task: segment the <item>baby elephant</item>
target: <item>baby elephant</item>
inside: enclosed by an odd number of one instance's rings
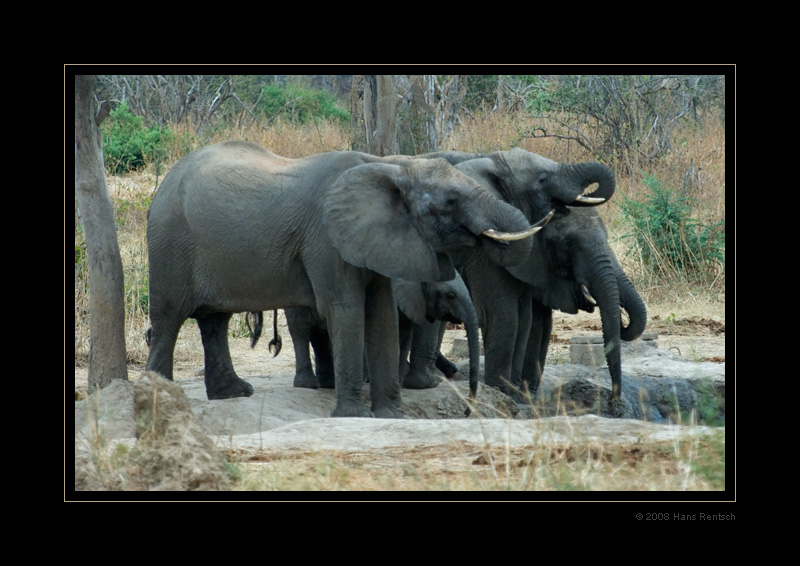
[[[392,289],[398,308],[400,351],[398,373],[401,385],[407,388],[419,389],[436,387],[439,382],[434,372],[434,365],[449,377],[455,373],[455,366],[442,356],[440,350],[446,322],[465,323],[469,346],[470,370],[470,389],[473,397],[477,390],[480,344],[477,316],[468,291],[461,277],[456,273],[454,280],[435,282],[412,282],[396,279],[392,279]],[[327,329],[324,321],[315,310],[307,307],[293,307],[284,309],[295,350],[296,364],[295,387],[319,388],[333,388],[335,383],[331,350]],[[309,345],[314,351],[316,373],[312,365]]]

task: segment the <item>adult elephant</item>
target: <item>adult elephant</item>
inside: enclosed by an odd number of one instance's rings
[[[444,152],[420,156],[424,158],[444,158],[477,181],[488,191],[517,208],[528,218],[539,218],[550,210],[555,210],[554,218],[534,240],[553,227],[567,220],[571,210],[567,204],[577,208],[595,206],[604,202],[612,196],[616,187],[614,173],[605,165],[595,162],[572,164],[559,163],[516,147],[512,150],[483,154]],[[501,267],[478,249],[458,252],[452,256],[470,291],[483,333],[485,356],[485,382],[519,398],[519,388],[535,392],[536,386],[531,375],[524,374],[525,354],[531,330],[533,307],[533,290],[531,284],[515,275],[511,268]],[[549,266],[526,258],[526,271],[546,270]],[[597,189],[585,197],[575,198],[596,182]]]
[[[477,316],[468,291],[460,275],[456,273],[451,281],[415,282],[398,279],[392,279],[392,289],[398,309],[400,349],[398,371],[402,387],[414,389],[434,388],[440,383],[434,372],[434,366],[450,377],[458,370],[439,352],[446,322],[463,323],[467,332],[470,369],[470,391],[473,398],[477,391],[480,349],[480,337]],[[333,359],[327,325],[314,308],[293,307],[284,309],[295,352],[296,366],[294,387],[331,388],[335,387]],[[311,350],[314,354],[316,371],[311,362]]]
[[[333,345],[337,400],[332,416],[402,417],[397,369],[399,352],[397,317],[389,277],[426,281],[452,278],[453,274],[440,272],[439,254],[479,247],[500,266],[521,262],[531,251],[531,227],[524,215],[442,160],[385,159],[356,152],[332,152],[299,159],[284,159],[252,143],[224,142],[195,151],[175,164],[163,181],[148,212],[148,238],[150,295],[150,350],[146,368],[172,379],[173,353],[178,333],[186,318],[196,318],[205,351],[205,385],[209,400],[253,395],[253,387],[235,374],[229,351],[228,326],[232,313],[261,311],[290,306],[312,306],[325,316]],[[361,396],[365,356],[371,372],[371,411],[364,407]]]
[[[612,399],[619,399],[621,394],[621,340],[630,341],[636,339],[644,332],[647,319],[645,304],[626,275],[609,245],[607,230],[595,209],[576,209],[566,218],[550,225],[537,235],[533,250],[527,260],[519,265],[505,268],[515,277],[531,286],[533,300],[532,323],[523,372],[532,391],[536,391],[540,382],[552,331],[552,309],[574,314],[581,310],[593,312],[595,306],[600,309],[605,355],[612,383]],[[627,312],[629,321],[627,325],[622,322],[621,309]]]

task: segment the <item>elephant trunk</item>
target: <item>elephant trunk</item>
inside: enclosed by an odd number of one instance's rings
[[[476,399],[479,376],[480,364],[480,337],[478,319],[474,308],[471,308],[464,318],[464,322],[468,341],[468,349],[470,370],[469,371],[469,377],[470,399]]]
[[[621,339],[627,341],[631,341],[640,337],[643,333],[645,329],[647,321],[646,307],[641,297],[637,292],[633,285],[626,275],[620,271],[617,276],[621,307],[629,314],[629,322],[628,326],[621,325]]]
[[[572,165],[564,165],[566,177],[582,191],[594,183],[598,183],[598,189],[587,195],[580,195],[574,202],[564,199],[566,203],[572,206],[595,206],[608,200],[613,196],[616,186],[615,176],[612,170],[604,164],[597,162],[586,162]]]
[[[605,355],[612,383],[612,399],[619,400],[621,393],[621,324],[620,295],[617,280],[611,259],[606,254],[590,259],[588,291],[595,300],[600,310]],[[586,285],[579,281],[582,288]]]

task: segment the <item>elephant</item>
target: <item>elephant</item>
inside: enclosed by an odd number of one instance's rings
[[[440,383],[433,371],[434,366],[449,378],[457,372],[456,367],[441,354],[441,346],[447,322],[456,324],[463,323],[467,334],[470,370],[470,395],[474,400],[477,390],[480,359],[480,335],[477,315],[468,290],[460,274],[456,273],[454,280],[443,282],[426,282],[421,284],[393,279],[393,289],[398,306],[400,319],[400,335],[401,353],[400,357],[402,386],[406,388],[421,389],[436,387]]]
[[[480,349],[480,339],[477,316],[468,291],[460,275],[456,272],[454,279],[449,281],[417,282],[393,279],[392,288],[398,309],[400,352],[398,370],[401,387],[419,389],[436,387],[440,382],[433,372],[434,365],[450,378],[457,371],[456,367],[440,353],[440,349],[446,322],[464,323],[467,332],[470,367],[470,396],[474,398],[477,391]],[[301,307],[284,308],[295,351],[296,363],[295,387],[321,388],[333,388],[335,382],[333,364],[328,331],[325,322],[314,309]],[[316,373],[311,363],[309,344],[315,353]]]
[[[530,285],[533,301],[531,330],[526,351],[523,373],[529,380],[531,390],[535,392],[540,384],[552,330],[552,310],[557,309],[574,315],[580,309],[592,313],[596,305],[600,311],[605,354],[612,385],[612,399],[619,400],[621,393],[621,340],[631,341],[641,336],[645,329],[647,320],[646,305],[627,276],[609,245],[607,230],[596,210],[576,208],[565,218],[550,225],[538,234],[529,258],[523,263],[505,268],[518,279]],[[621,308],[628,313],[629,322],[627,326],[622,323]]]
[[[559,163],[519,148],[487,154],[443,152],[418,156],[422,158],[444,158],[458,169],[478,181],[488,191],[519,209],[528,218],[538,218],[552,209],[554,216],[550,223],[534,237],[534,250],[541,248],[543,235],[569,219],[572,212],[601,204],[613,196],[616,186],[614,173],[606,166],[595,162],[571,164]],[[514,272],[514,266],[501,266],[493,262],[478,249],[457,251],[451,255],[469,290],[478,315],[484,341],[485,357],[484,382],[498,388],[520,401],[524,400],[519,391],[535,393],[538,384],[534,376],[524,373],[525,355],[528,344],[533,314],[533,286]],[[535,256],[516,265],[525,270],[527,276],[544,278],[549,266]],[[587,187],[595,183],[599,185],[590,195],[578,197]],[[569,255],[569,250],[564,249],[561,253]]]
[[[235,373],[228,344],[228,325],[233,313],[262,311],[295,306],[313,307],[324,316],[330,335],[335,368],[336,404],[331,416],[402,418],[397,362],[399,354],[398,320],[391,288],[392,276],[417,281],[447,280],[455,276],[450,261],[440,261],[443,254],[470,248],[485,248],[487,257],[503,266],[523,261],[533,248],[530,236],[542,227],[532,225],[520,211],[482,188],[477,182],[441,159],[384,158],[353,151],[334,151],[297,159],[283,158],[253,143],[229,141],[200,148],[178,161],[166,175],[148,210],[147,240],[149,259],[151,345],[145,369],[172,379],[174,346],[184,320],[196,319],[204,346],[206,396],[211,400],[252,396],[254,387]],[[370,371],[371,408],[365,407],[361,395],[365,359]]]

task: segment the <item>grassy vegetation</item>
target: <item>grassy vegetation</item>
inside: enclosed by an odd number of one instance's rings
[[[589,443],[521,450],[498,447],[434,447],[395,452],[377,460],[354,454],[283,454],[257,457],[231,453],[231,474],[236,490],[497,490],[724,490],[725,432],[715,435],[641,446],[594,446]],[[701,127],[676,128],[672,152],[646,170],[629,171],[620,164],[609,163],[617,171],[618,195],[599,211],[609,229],[612,247],[651,311],[681,319],[689,308],[719,312],[725,300],[724,243],[721,259],[700,269],[681,270],[654,254],[631,214],[625,214],[624,203],[649,203],[653,197],[651,178],[672,197],[683,193],[687,173],[702,165],[702,175],[692,177],[690,201],[681,201],[683,218],[702,226],[719,226],[725,221],[725,121],[708,116]],[[147,282],[146,212],[156,187],[175,160],[198,145],[194,133],[178,125],[170,127],[172,147],[162,152],[163,160],[147,163],[121,176],[109,171],[107,181],[114,208],[125,279],[126,345],[130,365],[142,368],[148,354],[144,336],[147,326]],[[543,121],[524,114],[485,113],[468,115],[441,147],[470,152],[488,152],[518,146],[557,161],[577,162],[595,159],[579,144],[554,138],[532,138],[525,135]],[[351,147],[348,126],[337,119],[321,119],[298,124],[277,118],[266,130],[258,127],[220,134],[207,143],[236,138],[255,142],[282,156],[293,158]],[[75,365],[87,363],[89,346],[88,285],[84,238],[76,207],[75,226]],[[126,458],[126,448],[111,448],[104,468],[118,466]],[[234,316],[233,333],[246,333],[244,315]],[[194,355],[179,342],[175,352],[176,362]],[[708,397],[709,412],[715,399]]]
[[[403,450],[396,449],[382,455],[350,453],[309,454],[305,453],[285,453],[244,457],[234,455],[236,471],[233,489],[237,491],[453,491],[714,491],[725,489],[725,442],[724,431],[712,435],[670,442],[626,445],[590,444],[520,448],[465,446],[456,449],[451,446],[421,447]]]

